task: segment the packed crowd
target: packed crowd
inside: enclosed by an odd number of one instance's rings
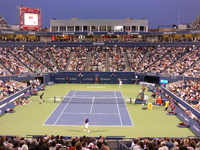
[[[188,70],[183,74],[184,76],[197,77],[199,78],[200,76],[200,59],[199,61],[192,66],[191,66],[189,70]]]
[[[0,76],[7,76],[11,75],[1,64],[0,67]]]
[[[11,52],[10,54],[10,50],[9,48],[1,47],[0,48],[0,60],[1,64],[8,70],[3,71],[6,72],[10,72],[12,74],[20,74],[31,73],[31,72],[26,66],[22,64],[22,62],[17,59],[14,55],[13,56]]]
[[[30,138],[21,138],[17,136],[9,136],[11,137],[2,136],[0,139],[0,149],[3,150],[110,150],[110,149],[107,142],[106,141],[105,137],[101,136],[97,138],[95,137],[90,138],[85,136],[81,137],[70,137],[72,138],[56,135],[58,136],[50,135],[52,136],[44,135],[46,136],[41,136]]]
[[[68,61],[70,56],[71,48],[69,47],[63,48],[59,48],[60,47],[56,48],[51,48],[51,52],[49,52],[49,55],[53,54],[52,55],[55,61],[56,67],[54,67],[53,71],[65,71],[67,69],[66,65],[67,67],[67,63]]]
[[[123,48],[122,47],[120,48],[114,47],[110,49],[109,50],[109,63],[110,67],[109,71],[113,72],[120,71],[126,71],[126,65],[124,53],[125,53]]]
[[[175,48],[177,49],[173,48],[164,47],[160,48],[159,48],[161,52],[161,54],[157,52],[156,51],[157,55],[157,58],[159,54],[161,58],[162,56],[162,59],[158,59],[156,62],[156,60],[150,61],[150,63],[149,67],[147,62],[146,66],[148,66],[145,70],[145,72],[157,73],[161,73],[166,69],[180,58],[185,54],[185,48]],[[162,54],[162,51],[165,51],[165,54]]]
[[[159,38],[158,42],[159,41],[160,42],[196,42],[200,41],[200,38],[196,37],[198,38],[192,37],[172,37],[171,36],[164,38],[165,37]]]
[[[21,60],[21,64],[22,63],[33,73],[48,72],[50,71],[46,66],[39,61],[32,55],[29,52],[28,54],[29,49],[27,48],[20,47],[22,48],[20,48],[16,47],[11,50],[10,51],[16,59]],[[40,52],[39,50],[38,54]],[[46,61],[46,58],[45,59]]]
[[[48,49],[46,48],[32,47],[34,48],[28,48],[24,49],[27,50],[24,52],[29,53],[31,54],[27,55],[31,57],[31,55],[34,56],[35,60],[36,59],[44,65],[46,70],[49,71],[54,69],[53,66],[54,66],[53,59],[51,59],[50,55],[49,57]],[[41,72],[40,70],[37,71]],[[37,70],[33,69],[35,70],[34,72]],[[32,62],[34,61],[33,59]]]
[[[130,149],[137,150],[199,150],[200,148],[200,141],[199,139],[191,138],[171,138],[165,137],[167,138],[135,138],[133,139],[131,144],[130,145]]]
[[[154,47],[91,47],[80,46],[76,47],[36,47],[15,47],[11,48],[7,47],[0,47],[0,63],[1,61],[0,72],[2,76],[5,76],[11,74],[15,75],[20,74],[39,73],[43,72],[76,71],[108,71],[112,72],[131,71],[144,72],[165,74],[172,75],[181,75],[193,77],[199,77],[200,49],[197,47]]]
[[[73,47],[72,50],[72,57],[68,66],[68,69],[66,70],[71,71],[84,71],[85,69],[86,63],[87,61],[88,49],[87,47],[83,47],[79,46],[81,47]]]
[[[157,86],[156,88],[156,92],[154,93],[153,91],[152,97],[157,98],[159,96],[163,98],[168,100],[170,103],[170,104],[167,108],[166,106],[166,110],[173,112],[176,109],[176,105],[184,111],[186,115],[190,117],[190,118],[195,120],[200,123],[200,118],[198,118],[198,117],[194,115],[192,111],[184,107],[180,104],[171,96],[161,89],[161,87]],[[198,110],[200,110],[200,102],[196,104],[195,104],[190,105]]]
[[[129,63],[131,69],[129,70],[132,71],[140,71],[141,64],[143,59],[146,52],[146,48],[143,48],[141,49],[137,47],[133,47],[135,48],[129,48],[126,50]]]
[[[13,94],[25,88],[26,87],[22,85],[12,81],[4,81],[0,80],[0,101],[6,98],[7,97],[8,97]]]
[[[4,30],[5,27],[8,28],[8,24],[5,19],[1,16],[0,17],[0,29],[3,28]]]
[[[195,108],[199,110],[200,110],[200,81],[196,80],[191,80],[187,81],[182,81],[176,84],[170,84],[170,86],[168,88],[170,91],[185,101],[190,104]]]
[[[90,67],[89,71],[106,71],[106,49],[94,48],[92,48],[91,52]]]
[[[185,75],[189,74],[187,72],[187,70],[189,70],[191,66],[192,66],[199,60],[200,50],[199,50],[195,48],[194,48],[192,49],[191,49],[182,57],[178,60],[172,65],[171,65],[163,72],[166,73],[167,73],[171,75],[183,75],[185,72]]]
[[[110,145],[109,140],[102,136],[96,137],[89,137],[85,136],[81,137],[67,137],[56,135],[58,136],[50,135],[52,136],[45,135],[43,136],[38,136],[30,138],[21,138],[17,136],[2,136],[0,139],[0,149],[3,150],[110,150]],[[124,141],[126,145],[127,149],[140,150],[199,150],[200,148],[200,139],[198,138],[170,138],[167,137],[163,138],[133,138],[132,140]],[[114,146],[117,148],[117,145]]]
[[[156,48],[158,49],[152,48],[148,48],[147,52],[146,57],[144,60],[142,65],[140,71],[150,72],[159,73],[159,69],[158,69],[159,67],[153,65],[160,60],[161,60],[162,57],[169,53],[169,49],[163,48]]]

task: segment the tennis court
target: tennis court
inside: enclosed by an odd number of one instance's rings
[[[90,125],[95,126],[133,126],[133,124],[129,114],[123,97],[121,91],[69,91],[69,93],[64,97],[63,98],[60,103],[57,107],[47,119],[44,124],[45,125],[83,125],[83,121],[86,115],[89,117],[90,121]]]

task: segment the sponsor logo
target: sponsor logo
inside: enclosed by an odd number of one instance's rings
[[[190,31],[190,33],[200,33],[200,31],[196,30],[194,31]]]
[[[83,80],[93,80],[93,78],[83,78]]]
[[[151,73],[147,73],[147,75],[150,75],[155,76],[157,74]]]
[[[128,35],[139,35],[139,33],[137,32],[128,32]]]
[[[105,45],[105,43],[103,42],[93,42],[93,45]]]
[[[33,32],[28,32],[28,34],[35,35],[37,33]]]
[[[1,33],[8,34],[14,34],[16,32],[8,31],[1,31]]]
[[[63,32],[63,35],[74,35],[74,32]]]
[[[55,78],[55,80],[65,80],[65,78]]]
[[[77,78],[69,78],[69,80],[77,80]]]
[[[99,79],[103,81],[104,80],[112,80],[109,78],[103,78]]]
[[[27,77],[27,75],[18,75],[19,78],[23,77]]]
[[[88,32],[88,35],[94,35],[94,32]]]
[[[161,74],[162,77],[170,77],[170,75]]]
[[[163,34],[176,34],[178,32],[163,32]]]
[[[120,77],[120,80],[125,81],[129,80],[127,79],[121,79]]]
[[[106,34],[110,35],[114,35],[114,32],[109,32]]]

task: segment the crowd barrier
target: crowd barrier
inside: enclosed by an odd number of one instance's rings
[[[15,107],[15,103],[14,101],[18,98],[22,97],[22,96],[28,99],[29,96],[30,98],[30,96],[35,94],[34,92],[33,94],[33,89],[31,89],[31,86],[29,86],[24,89],[12,95],[5,99],[0,102],[0,116],[4,114],[8,108],[9,109],[10,109]],[[35,88],[34,89],[34,90],[38,91],[40,90],[44,90],[41,88],[42,84],[40,85]]]
[[[164,74],[151,73],[135,72],[49,72],[51,73],[46,73],[26,74],[20,75],[4,76],[0,77],[0,80],[7,81],[13,80],[22,82],[31,80],[35,78],[43,78],[43,82],[47,84],[48,83],[66,83],[66,78],[69,78],[68,82],[71,83],[95,83],[95,78],[98,77],[99,79],[99,84],[118,84],[118,79],[120,78],[123,82],[123,84],[132,84],[142,82],[150,82],[156,84],[160,84],[160,80],[168,80],[169,83],[178,81],[183,80],[200,80],[200,78],[178,76],[176,76]],[[147,81],[148,79],[152,81]]]
[[[25,94],[26,93],[28,92],[25,92],[30,90],[30,86],[12,95],[7,98],[6,98],[0,102],[0,115],[3,115],[7,109],[15,107],[15,105],[14,101],[18,98]]]
[[[200,123],[194,119],[193,119],[187,115],[185,113],[181,108],[176,105],[175,104],[176,108],[175,110],[174,108],[174,111],[180,119],[190,127],[192,131],[196,133],[199,137],[200,135]],[[190,105],[189,105],[184,101],[169,91],[164,87],[162,85],[162,90],[163,90],[174,99],[175,99],[177,103],[182,105],[184,107],[189,110],[196,116],[199,118],[200,118],[200,111],[197,110]]]
[[[183,100],[181,99],[177,96],[172,93],[164,87],[162,86],[161,88],[169,95],[184,107],[189,110],[191,110],[193,114],[199,118],[200,118],[200,111],[194,108]]]
[[[118,79],[122,80],[123,84],[134,84],[134,83],[143,81],[148,82],[152,82],[156,84],[160,84],[160,80],[168,80],[168,82],[174,82],[182,80],[200,80],[200,78],[187,77],[179,76],[175,76],[164,74],[151,73],[135,72],[58,72],[56,73],[51,73],[50,78],[50,80],[54,82],[55,83],[66,83],[66,78],[68,78],[68,83],[95,83],[95,79],[97,76],[99,80],[99,84],[118,84]]]

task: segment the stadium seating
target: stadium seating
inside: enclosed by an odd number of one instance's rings
[[[14,149],[18,148],[37,149],[37,150],[50,149],[53,147],[56,149],[60,149],[65,150],[80,146],[82,148],[80,149],[95,150],[102,149],[106,150],[113,149],[122,149],[126,150],[131,149],[150,149],[155,150],[164,148],[167,150],[176,148],[177,149],[193,149],[198,150],[200,146],[199,141],[200,143],[200,138],[188,137],[189,138],[169,137],[141,137],[130,139],[124,139],[123,137],[119,137],[113,138],[100,136],[98,137],[89,137],[85,136],[79,137],[71,137],[56,135],[57,136],[51,135],[52,136],[46,135],[28,135],[25,137],[21,137],[10,135],[3,135],[5,136],[0,136],[0,141],[1,149],[9,149],[13,148]],[[80,145],[77,144],[79,143]]]
[[[160,47],[156,48],[148,47],[144,48],[130,47],[103,47],[100,49],[96,47],[89,48],[84,46],[77,47],[66,47],[62,48],[58,47],[43,48],[39,47],[25,47],[27,48],[17,47],[12,48],[4,47],[0,47],[1,51],[0,56],[2,75],[3,76],[11,74],[15,75],[18,74],[41,73],[49,72],[70,71],[92,71],[105,72],[103,71],[115,72],[134,71],[141,72],[156,73],[172,75],[182,75],[194,77],[199,77],[198,69],[200,51],[198,47],[186,48],[188,47]]]

